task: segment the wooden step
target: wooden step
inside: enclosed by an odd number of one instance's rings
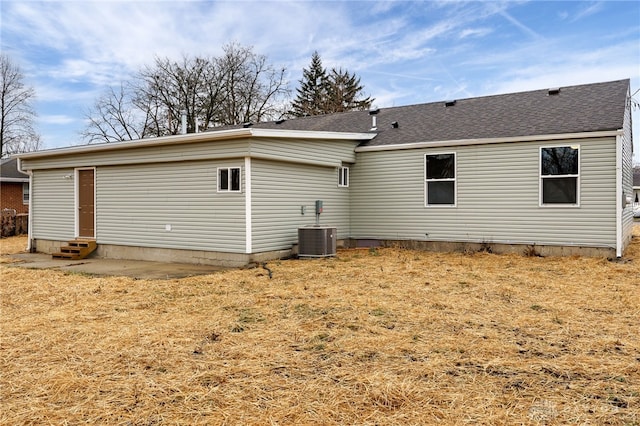
[[[81,260],[89,256],[92,252],[96,250],[97,246],[95,240],[76,239],[74,240],[68,241],[68,245],[61,247],[59,252],[53,253],[51,257],[54,259]]]

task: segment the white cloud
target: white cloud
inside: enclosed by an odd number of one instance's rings
[[[485,27],[483,28],[471,28],[465,29],[461,31],[458,37],[462,39],[468,38],[483,37],[493,32],[493,29]]]
[[[18,57],[26,72],[29,84],[35,87],[42,120],[63,122],[66,117],[80,116],[106,88],[129,78],[143,65],[151,64],[155,56],[178,58],[184,53],[192,55],[219,55],[224,44],[234,41],[246,46],[253,46],[256,53],[265,54],[274,65],[286,67],[293,86],[309,63],[313,51],[317,49],[326,67],[342,67],[360,75],[366,90],[381,107],[629,77],[637,88],[640,82],[637,43],[640,25],[601,25],[599,32],[573,25],[571,32],[562,31],[572,22],[589,17],[591,23],[611,9],[606,3],[564,2],[559,6],[552,2],[537,8],[538,2],[503,1],[497,2],[419,1],[157,1],[1,1],[2,5],[2,50]],[[564,20],[563,25],[552,30],[538,24],[543,17],[546,22]],[[629,2],[630,14],[638,11],[637,3]],[[531,19],[531,8],[537,11],[536,19]],[[52,135],[50,140],[65,140]]]
[[[581,9],[576,15],[571,18],[571,22],[575,22],[580,20],[584,18],[595,14],[602,10],[605,5],[601,2],[591,2]]]
[[[508,21],[523,32],[525,34],[536,40],[541,39],[541,35],[532,29],[528,26],[524,24],[506,11],[507,10],[500,10],[499,13],[502,16]]]
[[[65,125],[77,122],[78,118],[66,115],[45,115],[37,117],[42,124],[59,125]]]

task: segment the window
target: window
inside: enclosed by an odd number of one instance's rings
[[[349,167],[340,167],[339,169],[338,186],[341,187],[349,187]]]
[[[240,180],[240,167],[234,167],[232,168],[218,168],[218,192],[240,192],[241,187]]]
[[[425,182],[426,206],[455,206],[456,202],[456,158],[455,153],[444,153],[446,154],[425,155]]]
[[[559,147],[541,147],[540,187],[541,199],[541,205],[579,205],[579,146],[561,146]]]
[[[23,204],[29,204],[30,194],[30,192],[29,183],[24,182],[26,183],[23,183],[22,195],[23,197]]]

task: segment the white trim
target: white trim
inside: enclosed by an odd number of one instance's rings
[[[242,168],[238,166],[230,166],[228,167],[217,167],[216,173],[217,193],[242,193]],[[239,188],[236,190],[232,189],[232,177],[231,170],[233,169],[237,169],[239,173]],[[220,170],[228,170],[228,175],[227,179],[228,189],[221,189]]]
[[[28,205],[30,204],[30,187],[29,182],[23,182],[22,187],[22,199],[23,205]],[[25,201],[24,197],[25,193],[25,184],[28,189],[27,194],[28,192],[29,198]]]
[[[20,154],[16,155],[17,158],[27,159],[93,152],[111,151],[167,145],[173,145],[221,140],[257,137],[271,138],[302,139],[345,140],[365,141],[373,139],[378,133],[335,132],[287,130],[242,128],[238,129],[193,133],[127,141],[104,143],[52,149]]]
[[[440,147],[446,147],[476,145],[517,142],[528,142],[561,140],[574,139],[597,138],[618,136],[622,134],[623,130],[616,130],[612,131],[588,132],[575,133],[540,135],[519,136],[495,138],[486,138],[436,141],[389,145],[369,146],[357,147],[354,152],[386,151]]]
[[[256,137],[303,139],[343,140],[370,140],[376,137],[378,133],[348,132],[320,131],[292,130],[268,129],[252,129],[251,136]]]
[[[457,207],[457,152],[453,151],[449,151],[447,152],[430,152],[424,154],[423,170],[424,184],[424,208],[453,208]],[[427,180],[427,168],[426,166],[427,156],[434,156],[437,155],[454,155],[454,178],[441,179],[433,180]],[[454,181],[454,204],[428,204],[428,182],[446,182],[449,181]]]
[[[33,203],[32,204],[33,196],[33,173],[31,170],[27,171],[23,171],[21,167],[22,166],[20,157],[17,160],[17,169],[19,172],[27,174],[28,176],[30,192],[30,205],[28,211],[28,238],[26,250],[27,252],[31,252],[32,247],[33,229],[32,224],[33,226],[33,207],[32,209]]]
[[[97,178],[96,167],[79,167],[74,169],[74,209],[75,213],[74,217],[75,225],[75,238],[90,238],[97,239],[97,199],[96,195],[97,189],[96,180]],[[82,170],[93,170],[93,205],[94,209],[93,216],[93,237],[84,236],[80,237],[79,224],[79,172]]]
[[[623,237],[623,209],[622,205],[623,199],[623,179],[622,172],[623,168],[622,147],[622,142],[623,136],[619,134],[616,138],[616,257],[622,257]]]
[[[252,254],[252,197],[251,174],[251,157],[247,156],[245,159],[245,207],[245,254]]]
[[[30,196],[30,203],[28,211],[28,241],[26,251],[31,253],[32,247],[32,242],[33,230],[32,232],[33,224],[33,197],[34,193],[33,188],[33,171],[28,171],[29,178]],[[18,160],[18,164],[20,165],[20,160]]]
[[[544,208],[579,208],[581,205],[581,157],[582,151],[580,145],[558,144],[560,145],[545,145],[539,147],[538,163],[539,193],[539,207]],[[543,203],[543,180],[544,178],[542,174],[542,150],[548,148],[562,148],[563,146],[578,150],[578,171],[577,175],[569,174],[571,175],[548,175],[549,178],[576,178],[576,203]]]
[[[350,183],[350,171],[348,166],[342,166],[338,167],[338,187],[341,188],[348,188]]]
[[[29,182],[29,178],[14,178],[2,177],[4,178],[0,178],[0,182],[3,183],[25,183]],[[25,172],[24,172],[25,174],[27,173]]]

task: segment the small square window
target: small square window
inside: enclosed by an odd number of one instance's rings
[[[218,168],[218,192],[240,192],[241,188],[241,172],[239,167],[234,167],[232,168]]]
[[[349,187],[349,167],[340,167],[339,169],[338,184],[339,187]]]

